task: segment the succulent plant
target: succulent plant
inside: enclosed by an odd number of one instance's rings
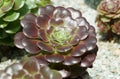
[[[97,23],[99,30],[100,28],[100,33],[104,35],[106,35],[105,38],[106,39],[110,40],[111,39],[112,39],[117,36],[119,39],[120,32],[119,27],[120,29],[119,25],[120,17],[120,7],[119,3],[120,5],[120,0],[105,0],[101,1],[102,2],[98,5],[97,12],[98,10],[98,15],[96,19],[96,23]]]
[[[62,70],[63,69],[73,74],[70,74],[75,77],[75,74],[77,77],[79,72],[79,75],[85,71],[87,67],[91,67],[96,57],[97,52],[98,48],[96,44],[97,41],[94,27],[90,25],[84,17],[83,18],[81,12],[73,8],[69,7],[70,8],[65,8],[61,6],[55,7],[51,5],[47,5],[47,6],[39,8],[38,12],[38,16],[35,15],[31,13],[26,14],[22,20],[21,19],[21,24],[23,28],[23,31],[16,34],[14,38],[14,44],[19,48],[24,49],[31,54],[36,58],[37,58],[41,66],[42,65],[48,65],[53,68]]]
[[[97,7],[102,0],[85,0],[85,3],[89,6],[94,9],[97,9]]]
[[[119,18],[120,16],[120,7],[119,3],[120,5],[120,0],[105,0],[101,1],[101,2],[98,7],[98,10],[100,15],[104,15],[105,17],[115,19],[115,18]]]
[[[35,58],[26,58],[24,59],[20,60],[22,61],[17,61],[7,67],[3,70],[0,71],[0,79],[62,79],[62,77],[60,73],[58,71],[51,69],[47,66],[40,66],[38,62]]]
[[[113,23],[115,24],[111,25],[112,31],[113,32],[117,34],[118,35],[120,35],[120,20],[115,22]]]
[[[21,27],[20,23],[19,23],[21,18],[27,13],[31,12],[35,12],[35,10],[39,8],[41,6],[45,6],[45,5],[50,3],[50,0],[0,0],[0,44],[8,45],[12,45],[13,43],[13,38],[15,33],[19,31],[20,31]]]

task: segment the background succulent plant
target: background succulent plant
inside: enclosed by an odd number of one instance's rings
[[[60,70],[65,70],[67,73],[66,74],[66,78],[69,74],[67,74],[68,73],[72,73],[71,74],[70,76],[74,78],[79,76],[83,74],[85,71],[87,67],[91,67],[96,57],[97,51],[98,49],[96,43],[97,42],[96,35],[94,27],[90,25],[82,15],[81,12],[72,8],[65,8],[61,6],[55,7],[51,5],[47,5],[47,6],[39,8],[37,16],[31,13],[25,15],[23,19],[21,20],[21,24],[23,28],[23,31],[16,34],[14,38],[14,44],[19,48],[24,49],[31,54],[35,56],[34,57],[38,59],[40,65],[48,65],[52,68],[54,68]]]
[[[62,77],[60,73],[58,71],[51,69],[47,66],[40,66],[38,62],[35,58],[25,58],[20,61],[17,61],[7,67],[3,70],[0,71],[0,79],[62,79]]]
[[[97,7],[102,0],[85,0],[85,3],[89,6],[94,9],[97,9]]]
[[[100,33],[107,36],[105,36],[105,39],[109,39],[110,40],[115,36],[116,38],[116,35],[119,39],[120,35],[119,37],[120,33],[120,28],[119,24],[120,18],[120,7],[119,3],[120,5],[120,0],[102,0],[97,9],[98,11],[98,15],[96,19],[97,24],[100,30]]]
[[[19,31],[21,27],[19,22],[20,20],[23,16],[24,15],[27,13],[32,12],[36,13],[36,9],[38,9],[38,7],[43,6],[50,3],[50,0],[0,0],[0,46],[1,44],[4,45],[13,45],[13,38],[15,33]]]

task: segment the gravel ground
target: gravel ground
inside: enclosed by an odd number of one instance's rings
[[[87,70],[89,74],[92,77],[89,79],[120,79],[120,45],[116,43],[111,42],[107,42],[99,41],[98,39],[98,43],[97,43],[99,48],[97,57],[93,65],[93,68],[90,68]],[[98,31],[96,27],[95,20],[96,14],[97,16],[97,12],[94,10],[85,5],[84,0],[51,0],[53,1],[53,5],[57,6],[61,5],[59,6],[70,7],[74,7],[76,9],[80,10],[82,13],[85,18],[86,16],[86,18],[89,22],[89,23],[95,27],[97,33]],[[0,70],[5,68],[6,66],[12,62],[15,62],[13,61],[9,60],[0,64]],[[97,38],[99,39],[100,38],[99,34],[97,34]],[[4,63],[4,67],[3,65]]]

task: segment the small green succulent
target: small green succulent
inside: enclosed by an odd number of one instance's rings
[[[85,3],[89,6],[94,9],[97,9],[97,7],[102,0],[85,0]]]
[[[41,6],[43,6],[47,4],[51,3],[50,0],[0,0],[0,44],[8,45],[12,45],[13,43],[13,38],[14,34],[20,30],[21,28],[20,23],[19,23],[21,18],[27,13],[32,12],[32,13],[36,13],[36,9],[37,9]]]

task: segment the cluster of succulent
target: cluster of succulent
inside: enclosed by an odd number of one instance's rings
[[[89,6],[94,9],[97,9],[97,7],[102,0],[85,0],[85,3]]]
[[[31,56],[37,59],[38,60],[40,65],[42,66],[47,65],[51,68],[62,71],[60,72],[63,73],[64,73],[64,78],[68,78],[69,76],[69,79],[73,78],[77,79],[76,78],[80,76],[85,72],[87,68],[92,67],[92,65],[96,57],[98,48],[96,44],[97,40],[96,37],[96,33],[94,27],[87,22],[87,21],[82,15],[80,11],[70,7],[69,8],[65,8],[61,6],[59,6],[55,7],[51,5],[46,5],[48,6],[40,7],[38,10],[38,15],[35,15],[31,13],[26,14],[22,20],[21,19],[21,24],[23,28],[23,31],[16,34],[14,38],[14,42],[15,46],[21,49],[24,49],[31,54],[27,56]]]
[[[3,70],[0,70],[0,79],[62,79],[62,75],[57,71],[52,69],[47,66],[40,66],[37,60],[36,59],[31,57],[32,58],[25,58],[20,61],[16,61],[12,64],[7,67]]]
[[[21,18],[27,13],[32,12],[36,13],[36,11],[40,6],[44,6],[52,2],[49,1],[51,0],[0,0],[0,46],[1,44],[4,45],[13,45],[13,38],[15,33],[19,31],[20,31],[21,27],[20,23],[19,23]]]
[[[97,8],[98,14],[96,20],[96,22],[101,34],[103,34],[103,36],[106,36],[104,38],[110,41],[111,40],[115,37],[117,36],[117,38],[120,38],[120,0],[102,0],[100,4],[99,4]]]

